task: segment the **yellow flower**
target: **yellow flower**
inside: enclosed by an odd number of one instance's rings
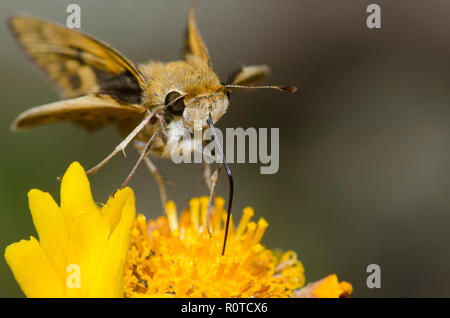
[[[123,297],[123,270],[129,244],[131,231],[135,218],[135,201],[133,191],[128,188],[119,191],[101,208],[96,205],[92,197],[89,182],[82,167],[76,162],[70,165],[63,178],[61,186],[61,206],[57,205],[49,194],[35,189],[28,192],[29,205],[38,235],[39,242],[33,237],[10,245],[6,248],[5,258],[22,290],[29,297]]]
[[[338,298],[349,297],[354,289],[351,284],[345,281],[339,282],[337,277],[334,273],[322,279],[313,283],[308,284],[307,286],[299,290],[295,291],[296,297],[305,298]]]
[[[351,294],[353,289],[349,283],[344,281],[339,283],[337,276],[334,274],[328,276],[319,282],[318,286],[314,289],[313,293],[316,297],[321,298],[334,298],[343,297],[347,296]]]
[[[179,221],[174,202],[169,202],[166,207],[167,215],[160,217],[155,221],[147,221],[143,215],[138,215],[132,234],[132,243],[126,263],[124,288],[127,297],[273,297],[287,297],[294,296],[293,291],[303,286],[305,281],[303,266],[294,252],[290,251],[280,255],[264,247],[260,242],[268,224],[262,217],[257,223],[250,221],[254,213],[252,208],[246,207],[237,228],[231,226],[225,255],[221,257],[221,251],[224,233],[224,199],[216,198],[214,211],[211,218],[210,227],[211,237],[206,228],[206,214],[208,201],[208,197],[192,198],[189,203],[190,208],[182,213]]]
[[[189,201],[190,207],[178,216],[174,202],[170,201],[166,207],[166,215],[147,222],[143,215],[135,216],[135,201],[133,191],[128,188],[119,191],[102,207],[97,206],[92,198],[88,179],[82,167],[76,162],[69,167],[63,178],[61,188],[61,206],[59,207],[48,193],[33,189],[28,194],[30,208],[39,239],[22,240],[7,247],[5,257],[19,285],[27,297],[262,297],[346,297],[352,293],[352,286],[346,282],[339,282],[335,274],[303,287],[305,282],[304,269],[294,252],[278,253],[261,246],[261,241],[268,224],[262,217],[256,222],[251,221],[254,211],[249,207],[245,208],[241,219],[235,228],[231,219],[225,256],[221,256],[226,215],[223,198],[216,198],[208,232],[206,220],[208,197],[194,198]]]
[[[142,215],[138,215],[132,234],[132,241],[126,263],[124,287],[126,297],[313,297],[317,298],[346,297],[352,293],[352,285],[346,282],[339,283],[335,274],[331,275],[324,279],[301,288],[305,284],[304,268],[294,252],[289,251],[282,254],[267,249],[260,243],[268,224],[262,217],[257,223],[251,221],[254,211],[249,207],[245,208],[237,227],[233,226],[232,218],[225,256],[221,255],[226,215],[223,198],[218,197],[215,201],[215,205],[208,231],[206,220],[208,197],[190,199],[189,208],[182,212],[179,219],[174,202],[170,201],[166,207],[166,215],[149,221]]]

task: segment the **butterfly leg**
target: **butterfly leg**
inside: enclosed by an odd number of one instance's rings
[[[159,134],[158,132],[155,132],[152,136],[147,142],[141,152],[139,158],[135,164],[132,170],[125,180],[121,186],[121,188],[123,188],[129,183],[131,179],[134,175],[138,167],[142,161],[143,160],[148,156],[149,152],[149,151],[154,140]]]
[[[210,217],[212,210],[212,202],[215,197],[215,188],[219,177],[220,169],[220,165],[211,175],[211,169],[210,164],[205,163],[205,167],[204,174],[205,181],[207,184],[210,191],[209,199],[207,209],[206,222],[206,226],[208,233],[211,238],[210,226],[209,228]]]
[[[145,126],[148,123],[155,113],[153,112],[147,111],[146,115],[144,118],[126,138],[117,146],[116,147],[113,152],[108,155],[108,156],[95,166],[87,171],[86,173],[89,174],[94,174],[118,153],[122,151],[125,157],[125,149],[127,146]]]
[[[155,179],[158,185],[160,194],[161,202],[163,207],[163,211],[164,211],[166,203],[167,203],[167,195],[164,178],[147,154],[144,158],[143,160],[144,160],[149,170]],[[136,141],[135,140],[134,145],[138,152],[142,153],[143,149],[146,145],[142,142],[140,141]]]
[[[205,152],[202,152],[202,156],[203,156],[205,160],[203,166],[203,180],[207,185],[209,190],[211,190],[211,177],[212,175],[211,164],[214,163],[218,162],[218,158]],[[220,169],[220,165],[219,168],[217,169]]]
[[[207,163],[204,163],[203,178],[204,181],[208,187],[209,190],[211,190],[211,175],[212,177],[211,168],[211,164]]]

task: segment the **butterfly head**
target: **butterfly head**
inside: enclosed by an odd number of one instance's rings
[[[230,92],[223,86],[221,86],[217,89],[212,89],[204,91],[200,93],[195,92],[185,93],[175,91],[171,91],[166,95],[165,102],[164,117],[169,124],[173,122],[181,122],[184,128],[192,131],[195,129],[205,129],[208,125],[207,121],[210,114],[214,122],[217,122],[225,113],[229,105],[229,100]]]

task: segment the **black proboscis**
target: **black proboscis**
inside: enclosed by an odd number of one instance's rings
[[[232,175],[231,170],[227,162],[226,157],[216,133],[213,123],[211,115],[209,114],[208,120],[207,120],[212,132],[212,134],[216,143],[218,151],[220,154],[228,176],[230,188],[229,195],[227,214],[225,229],[224,239],[222,253],[222,257],[225,253],[227,239],[230,220],[234,186],[233,183],[233,179]]]

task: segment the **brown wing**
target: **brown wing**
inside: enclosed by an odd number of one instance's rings
[[[76,98],[54,102],[49,104],[34,107],[21,114],[14,122],[12,126],[12,130],[19,130],[33,127],[33,126],[59,122],[71,122],[80,125],[90,131],[95,131],[113,123],[120,124],[124,122],[139,122],[146,110],[145,106],[121,104],[118,100],[107,95],[93,94]]]
[[[15,16],[9,19],[9,26],[17,41],[29,56],[57,87],[63,97],[70,98],[85,95],[91,93],[101,93],[110,95],[128,103],[139,103],[147,85],[145,79],[139,71],[128,59],[106,44],[85,34],[29,16]]]
[[[211,66],[211,60],[206,46],[202,39],[200,34],[197,29],[195,21],[194,12],[193,6],[191,5],[189,12],[188,18],[188,22],[186,32],[184,43],[183,54],[184,57],[189,54],[194,55],[200,58],[210,66]]]
[[[253,66],[243,66],[237,70],[233,72],[229,79],[228,78],[227,84],[240,85],[252,85],[257,84],[267,79],[270,75],[270,68],[266,65],[257,65]]]

